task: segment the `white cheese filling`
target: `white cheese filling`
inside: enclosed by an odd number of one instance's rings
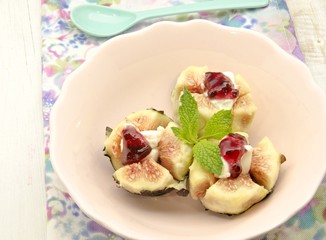
[[[221,174],[218,176],[215,177],[222,178],[226,178],[230,177],[231,174],[230,173],[229,165],[227,161],[222,157],[221,158],[223,165]]]
[[[147,130],[139,132],[145,137],[145,138],[148,142],[150,146],[152,149],[149,155],[152,160],[158,161],[159,155],[158,144],[161,138],[162,133],[164,129],[162,126],[160,126],[155,130]]]
[[[250,145],[245,145],[246,152],[241,159],[240,162],[242,169],[242,173],[240,174],[245,174],[249,173],[250,168],[252,160],[253,147]]]

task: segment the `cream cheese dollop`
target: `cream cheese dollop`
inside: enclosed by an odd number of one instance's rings
[[[152,160],[158,161],[159,155],[158,144],[161,138],[162,133],[164,129],[162,126],[160,126],[155,130],[147,130],[139,132],[145,137],[145,138],[148,142],[150,146],[152,149],[149,155]]]

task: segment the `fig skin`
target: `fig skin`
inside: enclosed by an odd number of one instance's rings
[[[160,196],[168,193],[174,190],[174,188],[166,188],[166,189],[155,191],[145,191],[147,190],[140,191],[142,192],[138,195],[153,197]]]
[[[286,161],[285,156],[277,151],[271,141],[268,137],[264,137],[256,146],[253,151],[252,162],[250,170],[250,174],[254,181],[263,186],[268,190],[271,191],[274,187],[276,183],[279,176],[281,164]]]
[[[165,128],[170,121],[173,121],[165,115],[163,111],[158,111],[154,109],[149,109],[136,112],[129,115],[114,128],[106,139],[104,143],[104,155],[108,156],[114,169],[116,170],[124,166],[121,162],[121,148],[122,130],[127,122],[132,124],[141,131],[146,130],[156,130],[160,126]]]
[[[189,171],[189,167],[192,162],[192,146],[183,142],[178,138],[176,137],[171,128],[180,126],[175,123],[171,121],[163,131],[160,140],[158,144],[160,164],[164,167],[169,170],[173,177],[177,180],[184,180],[187,175]]]

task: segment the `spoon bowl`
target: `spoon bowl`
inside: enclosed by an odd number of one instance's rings
[[[81,6],[74,8],[71,14],[71,18],[74,23],[76,27],[80,29],[86,33],[95,36],[102,37],[113,36],[118,34],[126,30],[135,24],[139,21],[137,14],[132,12],[119,9],[115,9],[107,7],[96,5],[81,5]]]
[[[99,37],[110,37],[121,33],[128,29],[139,22],[146,19],[171,15],[181,14],[195,12],[215,10],[230,9],[259,8],[267,6],[269,4],[269,0],[214,0],[212,1],[207,1],[190,4],[176,5],[178,6],[155,9],[134,12],[98,5],[87,4],[78,6],[71,11],[71,18],[76,27],[88,34]]]

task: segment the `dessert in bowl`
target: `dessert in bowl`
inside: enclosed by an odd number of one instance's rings
[[[112,38],[98,48],[90,58],[66,80],[60,96],[51,113],[51,158],[54,169],[79,207],[90,217],[119,235],[135,239],[178,239],[182,238],[195,239],[201,238],[210,239],[244,239],[257,236],[276,227],[288,219],[304,206],[312,197],[324,175],[326,164],[323,160],[323,138],[326,133],[325,121],[326,117],[325,96],[315,84],[307,67],[301,62],[282,50],[273,42],[260,34],[248,30],[224,27],[207,21],[195,20],[184,23],[160,22],[140,31]],[[204,211],[201,203],[189,197],[177,197],[171,194],[151,198],[131,194],[118,188],[112,178],[114,171],[107,157],[102,153],[106,126],[115,126],[126,116],[133,112],[149,108],[163,110],[168,117],[173,115],[170,97],[180,72],[190,65],[207,66],[211,69],[241,73],[251,87],[251,93],[257,107],[257,112],[249,131],[251,145],[256,146],[264,136],[268,136],[278,150],[285,155],[287,159],[282,168],[272,195],[242,214],[232,217]]]
[[[256,107],[252,98],[250,87],[243,77],[238,74],[208,71],[206,67],[189,66],[181,73],[172,94],[172,106],[175,110],[174,119],[169,118],[161,111],[151,109],[135,112],[129,115],[114,128],[106,127],[106,134],[107,138],[104,143],[104,153],[108,156],[115,171],[113,177],[119,186],[129,192],[135,194],[155,196],[162,195],[174,189],[186,196],[190,193],[191,197],[195,200],[200,200],[207,210],[223,214],[240,214],[267,197],[273,191],[279,175],[281,164],[286,160],[285,156],[277,151],[271,141],[266,136],[254,149],[249,143],[249,130],[256,112]]]

